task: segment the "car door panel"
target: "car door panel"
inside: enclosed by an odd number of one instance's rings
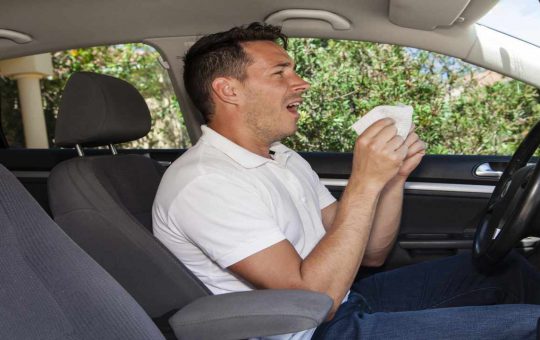
[[[509,157],[495,156],[453,156],[427,155],[406,183],[402,217],[399,235],[395,247],[382,270],[427,260],[456,254],[471,248],[474,231],[498,178],[494,177],[478,177],[474,171],[482,164],[489,163],[497,170],[502,170]],[[76,150],[62,149],[35,150],[29,149],[2,149],[0,153],[0,162],[15,173],[19,179],[45,209],[49,212],[47,192],[47,180],[49,172],[59,162],[77,156]],[[318,153],[301,153],[336,198],[340,198],[351,172],[352,153]],[[148,155],[167,166],[186,150],[120,150],[121,153],[128,152]],[[88,155],[109,153],[109,150],[85,150]]]
[[[476,170],[480,165],[488,163],[496,170],[504,170],[504,165],[511,157],[495,156],[459,156],[427,155],[409,178],[406,184],[401,224],[397,242],[382,270],[388,269],[427,260],[453,255],[471,249],[475,229],[483,213],[485,207],[499,178],[492,175],[485,177],[476,175]],[[351,170],[352,155],[340,153],[302,153],[303,157],[307,159],[335,197],[340,197]]]

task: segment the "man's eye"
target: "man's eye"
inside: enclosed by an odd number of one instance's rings
[[[273,74],[277,75],[281,75],[285,72],[282,70],[276,72]]]

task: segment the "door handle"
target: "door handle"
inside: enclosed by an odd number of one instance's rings
[[[489,163],[481,163],[475,170],[475,175],[479,177],[486,177],[499,178],[503,175],[503,171],[496,170],[492,169],[491,164]]]
[[[504,170],[508,164],[507,162],[501,163],[495,162],[494,165],[499,169],[504,169],[502,170],[496,170],[492,168],[492,164],[491,162],[487,162],[481,164],[477,166],[474,172],[475,176],[481,177],[500,178],[502,175]],[[536,165],[536,163],[532,162],[531,163],[527,163],[526,166]]]

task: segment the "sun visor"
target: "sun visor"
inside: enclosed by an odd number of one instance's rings
[[[497,2],[497,0],[454,0],[450,1],[446,0],[389,0],[389,19],[393,24],[404,27],[430,31],[442,27],[449,27],[453,25],[462,23],[466,25],[474,23],[491,9]]]

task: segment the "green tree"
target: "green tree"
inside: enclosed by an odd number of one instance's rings
[[[329,39],[290,39],[289,52],[296,61],[298,73],[313,85],[305,96],[298,132],[284,143],[299,151],[331,151],[348,152],[352,151],[356,137],[350,126],[362,115],[378,105],[407,104],[414,107],[414,119],[419,135],[428,145],[428,153],[441,154],[511,154],[527,132],[540,118],[539,89],[521,82],[502,77],[486,83],[480,76],[487,74],[485,70],[439,54],[404,47],[366,42],[340,41]],[[143,44],[120,45],[80,49],[53,53],[55,76],[42,82],[45,111],[49,136],[53,136],[59,101],[63,87],[71,74],[76,71],[89,71],[107,74],[126,80],[135,86],[147,101],[152,114],[153,128],[149,136],[124,146],[144,148],[166,147],[183,148],[191,145],[167,74],[157,61],[160,56],[152,48]],[[16,82],[0,78],[1,124],[11,145],[23,145],[22,128],[16,94]]]
[[[152,120],[152,130],[146,137],[130,143],[125,143],[119,147],[142,148],[185,148],[191,145],[175,95],[168,75],[158,62],[159,54],[152,48],[143,44],[126,44],[120,45],[87,48],[56,52],[52,54],[53,68],[54,73],[52,77],[41,81],[43,105],[50,145],[54,145],[53,139],[56,119],[61,95],[67,81],[72,73],[79,71],[87,71],[110,75],[127,81],[137,88],[145,99],[150,109]],[[2,126],[10,145],[15,147],[24,145],[21,118],[18,102],[16,82],[5,78],[0,78],[1,108]]]
[[[290,39],[289,51],[297,63],[297,72],[311,83],[311,88],[305,96],[298,133],[284,142],[295,150],[312,151],[352,151],[356,137],[350,126],[361,116],[377,105],[390,105],[400,103],[412,105],[415,113],[414,118],[418,133],[428,145],[428,153],[445,154],[511,154],[523,136],[540,117],[539,92],[534,87],[506,78],[485,86],[480,86],[475,76],[486,70],[463,63],[457,59],[433,53],[398,46],[361,42],[318,39]]]
[[[51,79],[43,82],[43,89],[45,105],[45,112],[48,119],[49,136],[53,136],[54,120],[58,113],[59,98],[67,80],[73,72],[82,71],[87,71],[110,75],[124,80],[135,86],[145,99],[150,109],[152,120],[152,130],[146,137],[130,143],[124,143],[122,147],[139,148],[184,148],[191,145],[183,120],[169,77],[158,61],[159,55],[153,48],[143,44],[125,44],[72,50],[53,53],[53,65],[55,74]]]

